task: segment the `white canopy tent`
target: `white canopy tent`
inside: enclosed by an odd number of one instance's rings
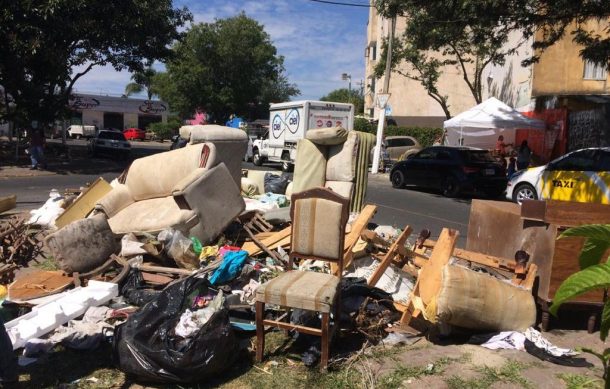
[[[476,106],[444,122],[445,140],[445,145],[457,146],[462,145],[489,149],[494,147],[499,135],[504,135],[504,143],[515,143],[515,129],[545,129],[545,122],[540,120],[526,117],[516,110],[493,97]]]

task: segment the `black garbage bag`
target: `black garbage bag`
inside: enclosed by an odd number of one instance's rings
[[[140,307],[153,300],[157,297],[160,291],[147,286],[144,281],[140,270],[133,268],[131,268],[126,278],[119,284],[120,291],[120,295],[124,297],[127,303]]]
[[[130,316],[126,322],[116,328],[113,349],[115,361],[121,370],[144,381],[170,383],[188,383],[201,382],[207,378],[215,376],[230,367],[238,354],[238,342],[230,325],[228,311],[224,308],[213,314],[209,320],[199,331],[189,338],[185,338],[175,335],[174,330],[183,311],[192,306],[194,297],[207,294],[209,290],[206,280],[193,277],[187,277],[168,286],[153,300],[145,305],[142,309]]]
[[[266,173],[264,177],[264,187],[265,193],[285,194],[286,189],[289,183],[289,178],[285,175],[278,175],[270,173]]]

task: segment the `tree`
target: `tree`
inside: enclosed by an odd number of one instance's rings
[[[502,65],[507,55],[514,53],[518,47],[506,47],[511,30],[503,25],[487,21],[480,21],[478,25],[472,25],[467,18],[473,13],[478,12],[475,8],[477,2],[469,0],[435,1],[424,3],[418,0],[379,0],[378,5],[381,12],[393,12],[392,16],[403,16],[406,21],[405,32],[394,41],[391,68],[396,72],[406,77],[420,82],[430,96],[440,104],[447,118],[451,117],[446,97],[438,88],[438,81],[444,66],[457,66],[477,105],[482,102],[483,72],[489,64]],[[382,56],[375,69],[376,76],[381,76],[385,69],[385,55]],[[387,10],[383,8],[386,3],[398,4],[400,7]],[[439,20],[448,22],[439,24]],[[399,66],[404,62],[406,67]]]
[[[219,19],[212,23],[203,23],[193,26],[186,34],[185,39],[173,46],[173,57],[166,65],[167,71],[156,77],[160,95],[175,110],[184,116],[190,115],[197,109],[203,109],[218,119],[225,119],[232,113],[243,115],[251,111],[253,107],[267,107],[270,101],[285,100],[299,93],[295,85],[288,83],[284,74],[283,57],[279,56],[268,35],[259,23],[243,14],[225,19]]]
[[[142,71],[138,71],[132,74],[131,79],[134,81],[126,85],[125,90],[125,95],[128,96],[146,91],[148,100],[152,100],[153,96],[158,94],[156,86],[154,83],[154,81],[157,71],[150,66],[148,66]]]
[[[520,31],[526,40],[535,36],[534,46],[537,50],[525,64],[535,62],[543,51],[565,36],[569,31],[575,42],[583,46],[580,55],[584,58],[600,64],[610,65],[610,25],[606,25],[603,31],[587,31],[586,22],[593,19],[599,20],[610,17],[610,8],[607,1],[593,0],[509,0],[503,1],[489,0],[454,1],[402,0],[376,0],[376,7],[383,16],[403,15],[414,9],[420,9],[434,16],[433,23],[429,26],[435,29],[440,26],[467,25],[474,30],[482,30],[501,27],[505,31]]]
[[[142,71],[146,63],[168,58],[171,53],[169,44],[182,36],[177,30],[192,17],[186,9],[174,9],[171,0],[148,1],[140,0],[103,1],[99,0],[40,0],[36,1],[7,1],[0,9],[0,84],[6,93],[3,99],[4,107],[0,111],[0,119],[14,120],[23,125],[32,120],[49,123],[68,112],[67,105],[75,82],[96,66],[111,65],[117,70]]]
[[[341,88],[332,91],[325,96],[321,97],[320,100],[323,101],[339,102],[348,103],[354,104],[355,113],[359,113],[363,112],[364,106],[364,99],[358,90],[351,90],[351,91],[346,88]]]

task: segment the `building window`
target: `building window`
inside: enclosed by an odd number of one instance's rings
[[[369,58],[370,48],[371,47],[366,47],[365,52],[364,58],[365,56],[365,58]]]
[[[584,73],[583,78],[590,80],[606,80],[607,76],[607,66],[600,64],[588,60],[584,60]]]
[[[377,48],[377,42],[373,42],[371,47],[372,49],[372,53],[371,58],[374,62],[376,60]]]

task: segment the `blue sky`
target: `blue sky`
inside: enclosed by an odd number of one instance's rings
[[[287,76],[291,82],[296,83],[302,94],[294,99],[318,99],[332,90],[348,86],[346,81],[341,80],[341,73],[352,74],[352,88],[358,88],[356,83],[364,78],[364,49],[366,42],[366,26],[369,10],[365,7],[351,7],[319,3],[308,0],[236,0],[232,1],[210,0],[205,1],[189,0],[174,1],[174,5],[181,7],[186,5],[194,15],[194,23],[212,22],[217,18],[231,17],[243,11],[250,17],[260,22],[269,34],[280,55],[284,55]],[[77,81],[75,87],[78,92],[99,94],[120,95],[131,76],[126,72],[117,72],[110,67],[97,67]],[[368,4],[368,0],[338,0],[342,2]],[[154,66],[163,70],[162,63]]]

